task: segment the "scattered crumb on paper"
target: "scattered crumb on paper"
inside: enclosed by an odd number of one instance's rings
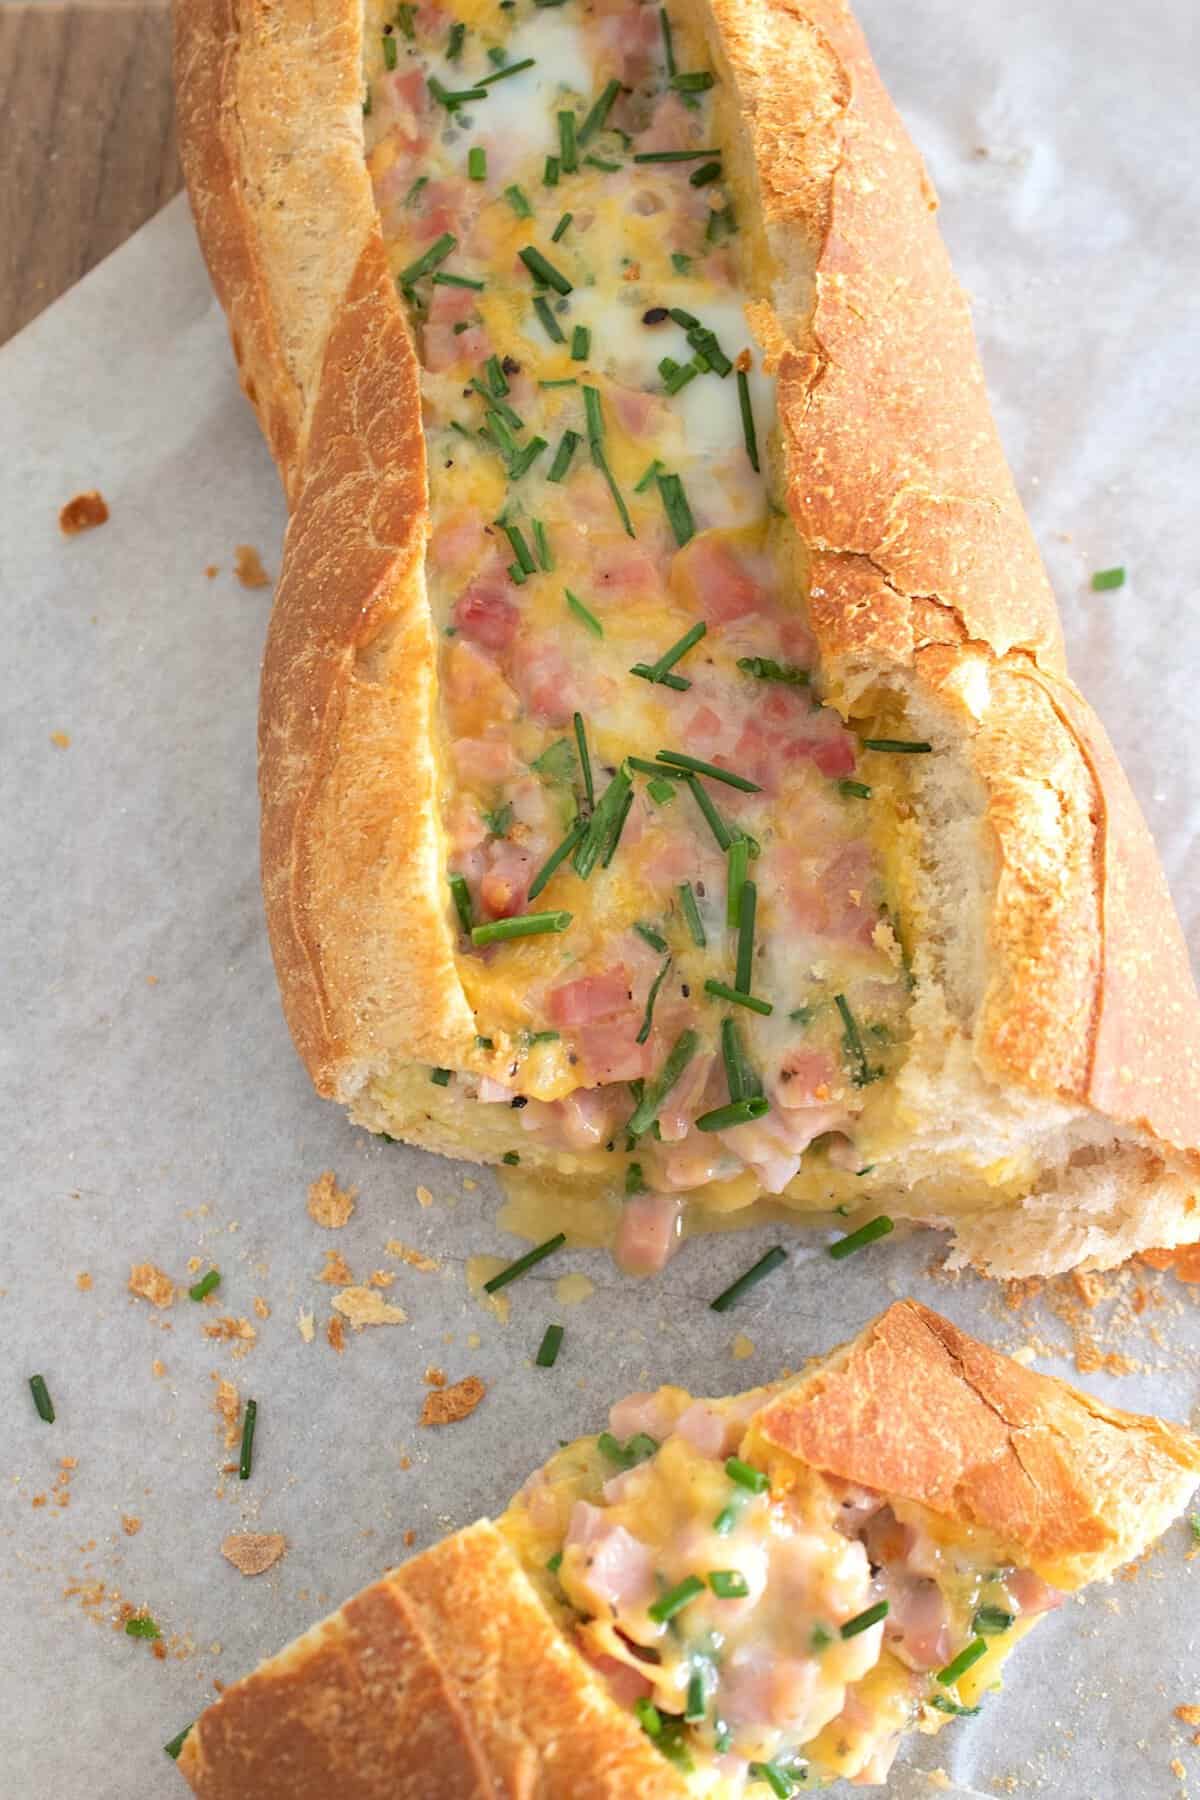
[[[437,1426],[457,1422],[469,1416],[481,1402],[486,1393],[486,1386],[479,1377],[469,1376],[450,1386],[432,1391],[425,1396],[420,1421],[422,1426]]]
[[[433,1206],[433,1196],[429,1189],[423,1186],[416,1187],[416,1197],[419,1203],[422,1208],[427,1208]]]
[[[164,1272],[150,1262],[131,1266],[128,1287],[130,1292],[149,1301],[155,1308],[164,1309],[170,1307],[176,1298],[175,1284]]]
[[[260,589],[271,585],[271,578],[264,569],[258,550],[250,545],[240,544],[235,547],[235,574],[241,585],[248,589]]]
[[[75,1284],[78,1290],[82,1292],[90,1291],[93,1286],[93,1280],[91,1274],[85,1271],[80,1271],[75,1278]]]
[[[345,1328],[343,1319],[335,1315],[329,1319],[326,1329],[326,1336],[329,1344],[339,1356],[344,1352],[345,1344]]]
[[[325,1267],[314,1279],[333,1286],[344,1287],[355,1284],[352,1271],[340,1253],[335,1250],[325,1251]]]
[[[366,1286],[352,1286],[344,1289],[334,1296],[332,1303],[334,1310],[347,1319],[357,1332],[366,1326],[398,1325],[407,1322],[407,1315],[402,1308],[386,1302],[378,1292]]]
[[[244,1576],[249,1577],[263,1573],[281,1559],[287,1548],[286,1538],[280,1533],[241,1532],[228,1534],[220,1545],[222,1555]]]
[[[314,1313],[310,1310],[299,1308],[297,1316],[297,1324],[301,1337],[305,1343],[310,1343],[314,1340],[315,1330]]]
[[[239,1441],[239,1432],[240,1396],[235,1384],[217,1376],[217,1389],[214,1401],[215,1409],[223,1423],[225,1446],[230,1447]]]
[[[121,1521],[123,1533],[128,1536],[134,1536],[141,1530],[143,1521],[140,1517],[129,1515],[123,1515]]]
[[[319,1225],[328,1229],[336,1229],[345,1225],[353,1214],[358,1193],[358,1188],[339,1189],[334,1171],[326,1170],[309,1186],[307,1204],[308,1215]]]
[[[64,750],[70,747],[71,741],[70,735],[66,732],[61,730],[56,730],[50,734],[50,741],[57,749]]]
[[[390,1238],[385,1245],[385,1253],[402,1261],[421,1272],[437,1272],[441,1265],[434,1259],[394,1238]]]
[[[106,522],[110,516],[108,506],[98,489],[84,491],[74,496],[60,508],[59,517],[60,528],[65,535],[72,536],[97,527]]]
[[[755,1346],[752,1340],[742,1332],[735,1336],[731,1347],[733,1358],[738,1361],[747,1360],[754,1354]]]

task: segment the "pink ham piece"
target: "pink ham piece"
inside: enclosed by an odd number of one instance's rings
[[[694,1401],[679,1418],[674,1428],[676,1434],[690,1444],[704,1456],[715,1458],[730,1454],[742,1434],[738,1424],[704,1401]]]
[[[678,1245],[680,1224],[680,1202],[665,1195],[648,1193],[633,1197],[625,1203],[614,1246],[615,1260],[623,1272],[632,1275],[646,1275],[658,1272],[665,1266]]]
[[[490,866],[480,882],[480,897],[483,909],[491,919],[511,917],[524,910],[529,886],[535,872],[535,865],[529,852],[505,840],[493,840],[486,850]]]
[[[614,1129],[616,1117],[616,1103],[613,1097],[603,1089],[580,1088],[555,1104],[556,1122],[563,1141],[572,1149],[597,1148],[610,1140]]]
[[[586,1659],[603,1679],[614,1699],[622,1706],[632,1708],[638,1700],[649,1696],[653,1690],[651,1682],[630,1664],[610,1655],[589,1648],[581,1635],[578,1645]]]
[[[885,1624],[885,1638],[891,1648],[914,1670],[925,1671],[944,1667],[955,1650],[945,1599],[936,1582],[895,1565],[886,1565],[881,1580],[891,1608]]]
[[[513,679],[531,714],[540,721],[553,725],[567,724],[579,706],[581,698],[569,665],[562,651],[555,644],[540,642],[535,645],[521,645],[514,658]]]
[[[672,585],[681,584],[693,594],[701,614],[710,626],[726,625],[749,613],[762,610],[769,600],[769,591],[762,577],[767,572],[750,559],[741,557],[726,541],[712,533],[700,533],[674,556],[671,572]]]
[[[621,966],[601,974],[581,977],[550,990],[546,1000],[547,1012],[553,1024],[561,1028],[572,1028],[599,1020],[630,1008],[631,998],[627,971]]]
[[[1046,1583],[1031,1570],[1018,1569],[1005,1578],[1005,1585],[1014,1604],[1022,1615],[1041,1613],[1059,1608],[1066,1598],[1065,1594]]]
[[[451,747],[451,754],[457,775],[464,781],[487,785],[500,783],[510,774],[515,766],[512,745],[506,738],[464,738],[455,739]]]
[[[445,689],[452,713],[455,728],[465,735],[474,735],[497,723],[515,718],[519,710],[519,701],[488,650],[460,635],[450,646],[445,659]]]
[[[621,1608],[636,1608],[648,1602],[654,1591],[654,1558],[651,1549],[620,1525],[612,1522],[604,1511],[578,1500],[572,1512],[564,1549],[579,1548],[583,1553],[575,1567],[571,1586],[585,1598],[597,1614],[614,1616]]]
[[[675,1409],[657,1392],[635,1392],[614,1404],[609,1411],[609,1426],[613,1436],[622,1442],[635,1435],[646,1434],[661,1443],[674,1427]]]
[[[576,1042],[590,1077],[600,1083],[629,1081],[648,1076],[651,1072],[652,1055],[650,1042],[640,1045],[636,1042],[640,1023],[640,1015],[632,1011],[626,1014],[578,1027],[576,1031]]]
[[[453,611],[454,626],[465,638],[494,652],[504,652],[510,648],[516,636],[520,618],[518,609],[510,598],[511,586],[497,559],[478,573],[456,602]]]
[[[465,325],[475,310],[476,297],[473,291],[438,285],[433,291],[429,314],[422,328],[423,362],[431,372],[441,372],[463,359],[474,365],[487,356],[489,347],[486,333],[480,324],[469,324],[465,330],[455,331],[455,325]]]

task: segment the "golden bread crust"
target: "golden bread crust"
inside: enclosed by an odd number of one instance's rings
[[[1012,1555],[1056,1585],[1071,1589],[1111,1572],[1147,1547],[1181,1508],[1200,1477],[1200,1439],[1160,1420],[1120,1412],[1053,1378],[1031,1371],[966,1335],[948,1321],[915,1301],[902,1301],[877,1318],[845,1351],[780,1393],[755,1416],[754,1429],[765,1441],[817,1470],[920,1504],[960,1526],[982,1529]]]
[[[637,1800],[682,1800],[688,1789],[552,1623],[498,1532],[485,1521],[454,1535],[386,1577],[225,1693],[195,1724],[180,1754],[179,1767],[202,1800],[410,1800]]]

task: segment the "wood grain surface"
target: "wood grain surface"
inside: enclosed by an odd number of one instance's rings
[[[4,0],[0,5],[0,342],[5,341],[142,225],[180,187],[170,83],[170,13],[166,4],[132,0],[92,4]]]

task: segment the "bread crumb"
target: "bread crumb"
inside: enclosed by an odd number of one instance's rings
[[[433,1197],[429,1189],[423,1186],[416,1187],[416,1197],[421,1207],[427,1208],[433,1205]]]
[[[242,586],[248,589],[258,589],[271,586],[271,579],[263,567],[259,554],[253,546],[243,544],[235,546],[235,576]]]
[[[1186,1704],[1175,1707],[1175,1716],[1189,1726],[1200,1726],[1200,1705],[1192,1704]]]
[[[1018,1347],[1010,1353],[1012,1360],[1023,1367],[1029,1367],[1036,1359],[1037,1352],[1034,1345],[1028,1343]]]
[[[333,1286],[345,1287],[354,1284],[354,1276],[349,1266],[337,1250],[325,1251],[325,1267],[314,1279]]]
[[[257,1341],[257,1330],[247,1319],[224,1316],[213,1323],[203,1325],[204,1336],[213,1339],[232,1342],[240,1340],[248,1345]]]
[[[159,1379],[167,1374],[166,1364],[159,1359],[155,1359],[152,1363],[152,1374]]]
[[[245,1577],[251,1577],[265,1572],[281,1559],[287,1548],[286,1538],[280,1533],[241,1532],[228,1534],[220,1545],[222,1555]]]
[[[255,1296],[253,1302],[253,1307],[256,1315],[260,1318],[265,1320],[270,1317],[271,1310],[267,1301],[263,1298],[259,1296]]]
[[[56,747],[62,750],[69,748],[71,743],[71,739],[69,734],[60,730],[56,730],[50,734],[50,742]]]
[[[478,1377],[469,1376],[452,1385],[426,1395],[420,1419],[421,1426],[437,1426],[457,1422],[469,1416],[478,1406],[486,1394],[486,1386]]]
[[[402,1471],[408,1471],[411,1467],[411,1458],[406,1455],[400,1457],[399,1466]]]
[[[406,1547],[411,1547],[415,1543],[416,1531],[410,1528],[403,1533],[403,1542]]]
[[[350,1286],[335,1295],[332,1302],[335,1311],[347,1319],[356,1332],[367,1326],[401,1324],[407,1322],[407,1315],[402,1309],[383,1300],[379,1293],[365,1286]]]
[[[368,1279],[368,1285],[381,1289],[386,1289],[393,1285],[396,1278],[393,1272],[377,1269],[371,1273]]]
[[[398,1259],[422,1272],[437,1272],[441,1265],[434,1259],[413,1248],[405,1245],[402,1241],[392,1238],[385,1243],[385,1253]]]
[[[240,1396],[236,1385],[218,1376],[214,1406],[224,1425],[224,1443],[227,1448],[238,1442],[239,1432]]]
[[[467,1338],[467,1344],[470,1349],[478,1349],[481,1345],[482,1340],[479,1332],[470,1332]]]
[[[1100,1272],[1075,1270],[1071,1274],[1071,1281],[1084,1305],[1091,1309],[1108,1297],[1108,1286]]]
[[[478,1188],[478,1181],[467,1175],[462,1176],[462,1185],[465,1192],[475,1192]]]
[[[139,1516],[123,1515],[121,1521],[123,1532],[128,1536],[134,1536],[141,1530],[143,1522]]]
[[[344,1352],[345,1342],[345,1331],[342,1319],[333,1315],[328,1322],[326,1332],[327,1340],[330,1345],[339,1355]]]
[[[328,1229],[336,1229],[345,1225],[353,1214],[358,1193],[358,1188],[339,1189],[335,1173],[331,1170],[325,1170],[309,1187],[307,1205],[309,1216],[319,1225]]]
[[[205,576],[210,580],[215,578],[219,572],[219,566],[214,564],[210,564],[205,567],[204,572]]]
[[[427,1366],[424,1375],[424,1380],[427,1385],[434,1388],[445,1388],[447,1381],[446,1373],[438,1366]]]
[[[1169,1765],[1173,1774],[1181,1781],[1186,1780],[1186,1770],[1184,1765],[1180,1759],[1174,1758]]]
[[[82,1292],[90,1291],[93,1286],[93,1281],[90,1273],[84,1271],[78,1273],[75,1278],[75,1284],[78,1290]]]
[[[153,1264],[148,1262],[132,1266],[128,1282],[129,1291],[135,1295],[145,1299],[158,1309],[170,1308],[176,1297],[175,1285],[167,1275]]]
[[[110,518],[109,509],[99,490],[93,489],[77,494],[60,508],[59,517],[60,528],[64,535],[72,536],[100,526]]]
[[[315,1330],[314,1315],[312,1311],[299,1308],[297,1318],[297,1324],[300,1335],[305,1343],[310,1343],[314,1340]]]
[[[733,1341],[731,1348],[733,1358],[739,1361],[748,1359],[754,1354],[755,1346],[752,1340],[744,1334],[739,1333]]]

